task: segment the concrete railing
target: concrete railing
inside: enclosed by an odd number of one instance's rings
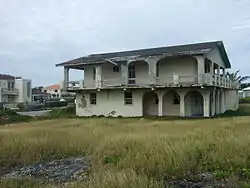
[[[203,85],[219,87],[226,88],[238,89],[240,87],[240,83],[236,82],[232,82],[229,78],[209,73],[203,73],[205,74],[201,74],[198,76],[194,76],[190,75],[184,76],[175,75],[164,77],[157,77],[156,80],[155,85],[159,86],[172,85],[184,85],[186,86],[191,85],[189,86],[196,85]],[[121,86],[126,85],[124,79],[120,77],[118,78],[103,79],[101,82],[101,88]],[[69,82],[67,90],[76,90],[86,88],[91,89],[98,88],[95,81],[92,82],[85,86],[84,87],[83,80],[77,84],[73,85]],[[128,78],[127,83],[127,85],[132,86],[150,86],[149,82],[147,78],[146,77],[144,82],[142,79],[134,78]]]
[[[13,89],[5,88],[1,88],[1,93],[7,95],[18,95],[19,91],[18,89]]]

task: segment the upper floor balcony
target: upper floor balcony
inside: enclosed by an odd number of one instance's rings
[[[18,95],[19,91],[18,89],[10,88],[1,88],[1,93],[4,95]]]
[[[239,88],[239,83],[235,83],[225,76],[225,69],[216,64],[215,64],[210,61],[204,61],[199,64],[198,60],[192,57],[183,57],[179,58],[175,57],[176,58],[167,58],[159,60],[156,64],[150,64],[145,61],[135,61],[125,64],[116,65],[109,63],[96,66],[86,66],[84,69],[84,84],[79,84],[78,87],[74,87],[68,82],[67,86],[67,90],[110,88],[128,87],[135,88],[166,87],[181,87],[204,86],[212,86],[224,88],[231,88],[235,89]]]

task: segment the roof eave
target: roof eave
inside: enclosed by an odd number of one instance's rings
[[[224,61],[225,65],[225,68],[231,68],[231,64],[229,59],[225,48],[223,42],[219,42],[217,45],[218,48],[223,61]]]

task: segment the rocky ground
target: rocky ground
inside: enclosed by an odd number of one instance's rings
[[[37,179],[44,183],[50,183],[54,184],[55,183],[68,183],[74,181],[83,181],[87,179],[87,172],[89,168],[89,159],[88,161],[86,157],[71,157],[73,158],[69,158],[60,160],[56,160],[49,162],[40,163],[27,166],[15,170],[10,173],[6,174],[1,178],[3,179],[18,178],[22,178],[29,177]]]
[[[213,174],[208,172],[206,173],[199,174],[197,180],[184,179],[180,179],[172,181],[166,183],[165,188],[226,188],[226,185],[222,182],[215,179]]]

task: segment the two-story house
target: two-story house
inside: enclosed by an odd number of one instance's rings
[[[24,79],[20,77],[16,77],[9,75],[4,74],[0,74],[0,102],[3,103],[15,103],[30,102],[32,101],[31,80],[27,79]]]
[[[238,107],[238,99],[237,90],[240,84],[230,81],[226,76],[226,69],[232,68],[222,41],[211,42],[172,46],[110,53],[94,54],[55,65],[64,67],[64,86],[68,91],[76,92],[76,112],[78,116],[91,116],[96,115],[133,117],[152,115],[157,116],[201,116],[208,117],[223,113],[227,110],[236,110]],[[76,88],[69,87],[69,69],[76,69],[84,71],[84,86]]]

